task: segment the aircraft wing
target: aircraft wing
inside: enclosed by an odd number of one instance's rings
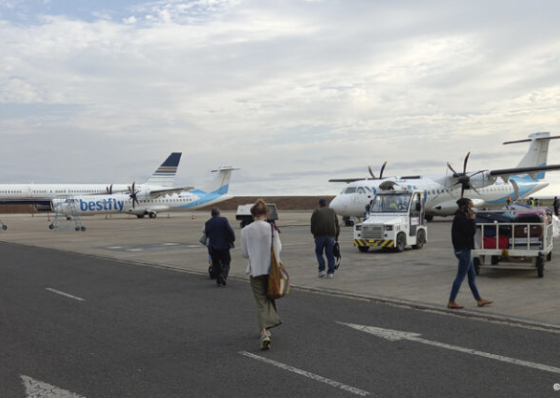
[[[537,173],[547,171],[560,170],[560,165],[548,165],[546,166],[525,167],[517,168],[499,169],[495,170],[491,170],[487,172],[489,176],[496,177],[501,177],[506,179],[510,176],[515,175],[528,174],[535,178]]]
[[[177,193],[185,192],[194,189],[194,187],[189,186],[187,187],[177,187],[167,188],[152,190],[149,191],[149,196],[153,198],[158,198],[156,197],[171,195]]]
[[[365,180],[364,179],[363,177],[359,178],[352,178],[334,179],[330,179],[327,181],[332,182],[344,182],[349,183],[361,180]]]

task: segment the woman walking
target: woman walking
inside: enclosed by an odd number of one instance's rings
[[[277,326],[282,323],[277,312],[275,300],[269,298],[267,294],[268,288],[268,276],[270,271],[271,261],[271,244],[274,249],[275,255],[279,262],[280,259],[279,254],[281,250],[281,243],[278,232],[275,227],[267,222],[267,208],[264,200],[258,199],[251,209],[251,213],[255,221],[241,230],[242,245],[241,249],[244,257],[249,259],[247,272],[250,276],[250,280],[252,289],[257,306],[257,315],[260,331],[260,346],[261,350],[266,350],[270,348],[271,340],[271,336],[269,329]]]

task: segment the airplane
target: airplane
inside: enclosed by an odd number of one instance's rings
[[[529,135],[528,139],[504,142],[503,145],[530,142],[529,149],[515,168],[467,172],[467,163],[470,152],[465,158],[462,172],[456,172],[448,162],[449,174],[394,177],[383,178],[384,163],[380,175],[377,179],[369,168],[372,178],[331,179],[330,182],[345,182],[349,184],[331,201],[330,205],[347,225],[353,225],[353,218],[360,219],[378,190],[389,189],[422,189],[426,195],[426,219],[430,221],[435,216],[451,216],[457,211],[456,200],[463,196],[464,192],[468,190],[468,196],[477,208],[499,208],[505,206],[509,196],[512,203],[544,188],[549,185],[544,179],[545,171],[560,170],[560,165],[547,165],[548,146],[550,140],[560,138],[560,136],[551,137],[549,132],[537,132]]]
[[[160,189],[151,190],[149,189],[137,190],[133,184],[129,193],[119,193],[108,195],[76,195],[66,198],[58,198],[52,199],[52,208],[55,212],[69,216],[78,216],[104,214],[132,214],[142,218],[147,215],[151,218],[155,218],[158,212],[182,211],[191,210],[217,203],[232,198],[228,195],[231,172],[238,169],[227,166],[211,171],[219,173],[208,185],[201,189],[195,189],[191,187],[186,187],[176,193],[166,189],[163,193]]]
[[[111,194],[114,192],[127,192],[130,188],[130,184],[87,184],[83,183],[77,184],[0,184],[0,205],[29,204],[34,206],[36,211],[51,211],[51,200],[56,197],[80,194]],[[139,189],[168,189],[172,188],[182,153],[178,152],[173,152],[168,157],[143,184],[139,184]]]

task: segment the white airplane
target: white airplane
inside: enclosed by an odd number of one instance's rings
[[[551,137],[549,132],[532,133],[528,139],[507,142],[503,144],[530,142],[529,149],[516,168],[493,170],[482,170],[474,172],[467,172],[466,168],[469,154],[465,159],[462,173],[458,173],[447,163],[451,172],[447,174],[382,178],[384,163],[379,179],[375,178],[370,168],[371,179],[331,179],[330,182],[345,182],[350,183],[331,201],[330,206],[341,216],[347,225],[353,224],[351,218],[361,218],[367,206],[375,196],[376,192],[381,189],[418,189],[426,192],[426,217],[429,221],[435,216],[451,216],[457,211],[456,200],[463,196],[464,191],[468,191],[467,196],[473,200],[475,206],[481,208],[499,208],[505,206],[507,197],[510,197],[512,202],[528,196],[550,185],[544,180],[546,170],[560,170],[560,165],[553,165],[547,166],[548,145],[550,140],[560,138],[560,136]]]
[[[52,209],[59,214],[74,216],[121,213],[122,214],[135,214],[139,219],[147,215],[151,218],[155,218],[158,212],[169,211],[180,211],[191,210],[221,202],[232,197],[228,192],[231,173],[234,168],[227,166],[212,171],[218,173],[211,183],[202,189],[195,189],[189,186],[178,192],[163,191],[159,189],[153,190],[148,189],[136,190],[133,183],[130,193],[120,193],[109,195],[89,195],[52,199]]]
[[[0,184],[0,205],[21,204],[29,204],[34,205],[37,211],[51,211],[51,199],[58,197],[79,194],[111,194],[114,192],[125,192],[130,190],[130,184],[35,184]],[[143,184],[138,184],[137,188],[144,189],[177,192],[181,192],[184,188],[173,188],[173,184],[182,153],[178,152],[173,152],[167,158]]]

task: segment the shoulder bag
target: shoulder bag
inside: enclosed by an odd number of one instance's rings
[[[267,293],[270,299],[278,299],[284,297],[289,291],[289,276],[287,270],[282,262],[277,259],[275,254],[273,245],[274,239],[274,228],[271,224],[271,266],[268,281],[268,289]]]

